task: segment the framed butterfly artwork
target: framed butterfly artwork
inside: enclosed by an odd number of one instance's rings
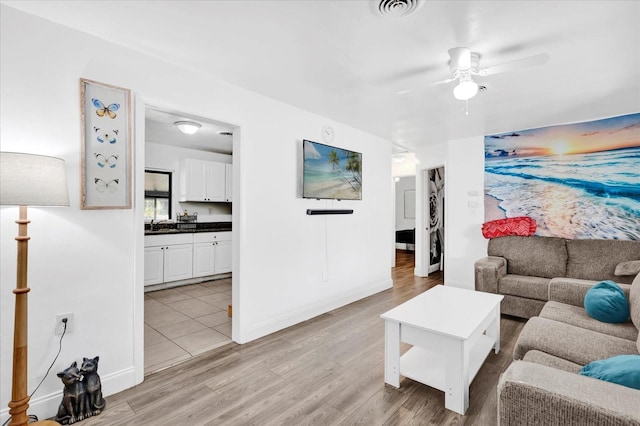
[[[128,209],[132,207],[132,170],[131,93],[129,89],[119,87],[82,78],[80,82],[82,134],[81,174],[81,209]]]

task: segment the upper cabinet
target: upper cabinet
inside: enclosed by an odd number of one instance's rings
[[[229,164],[193,159],[183,159],[180,163],[180,190],[179,201],[206,202],[231,202],[231,165]]]
[[[232,168],[233,168],[232,164],[225,164],[226,178],[225,195],[227,203],[232,201]]]

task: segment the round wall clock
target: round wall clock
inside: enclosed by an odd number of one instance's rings
[[[321,132],[323,140],[328,143],[333,141],[334,139],[335,134],[333,128],[330,126],[323,126]]]

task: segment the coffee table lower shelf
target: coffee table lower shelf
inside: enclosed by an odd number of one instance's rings
[[[400,374],[406,377],[437,389],[446,392],[446,378],[445,355],[444,351],[437,352],[414,346],[401,356],[400,361]],[[494,346],[494,340],[483,334],[469,351],[469,375],[467,385],[472,382],[487,356]]]

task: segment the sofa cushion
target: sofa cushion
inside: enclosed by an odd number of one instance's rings
[[[635,278],[631,286],[629,294],[630,313],[631,319],[636,328],[640,330],[640,273]],[[639,333],[637,341],[637,347],[639,353],[640,351],[640,332]]]
[[[638,337],[638,331],[632,322],[628,321],[624,323],[616,324],[605,323],[590,317],[582,307],[575,306],[568,304],[553,301],[549,301],[545,305],[539,315],[540,317],[572,325],[605,334],[618,337],[635,342]]]
[[[550,279],[533,276],[525,276],[512,274],[508,274],[499,280],[499,294],[511,295],[546,301],[548,297],[548,286]]]
[[[588,290],[584,300],[584,305],[585,309],[590,316],[600,321],[611,323],[621,323],[626,321],[629,316],[629,304],[627,299],[621,288],[614,281],[603,281],[598,283]]]
[[[600,281],[601,280],[612,280],[616,282],[629,284],[633,281],[633,276],[615,276],[615,270],[618,264],[622,262],[640,259],[640,241],[600,240],[567,240],[566,245],[568,256],[568,260],[565,277],[567,277]]]
[[[618,384],[640,390],[640,355],[621,355],[602,360],[598,360],[586,365],[580,370],[580,374],[586,376],[595,378]]]
[[[567,252],[564,239],[553,237],[535,237],[508,236],[489,240],[488,255],[507,258],[507,272],[511,274],[551,278],[559,276],[566,276]]]
[[[544,365],[566,371],[578,374],[582,367],[581,365],[571,362],[555,356],[550,355],[544,352],[537,350],[532,350],[527,352],[523,358],[523,361],[533,362],[539,364]]]
[[[640,260],[635,260],[631,261],[620,262],[616,267],[614,273],[617,276],[634,276],[640,273]]]
[[[549,283],[549,301],[555,301],[563,303],[570,304],[584,308],[584,298],[589,289],[590,289],[598,282],[591,280],[585,280],[561,277],[561,278],[552,278]],[[628,298],[629,296],[631,286],[628,284],[618,284]]]
[[[545,318],[533,317],[524,326],[516,342],[513,355],[514,359],[522,359],[529,350],[538,350],[581,365],[585,365],[593,361],[623,354],[639,354],[635,342],[604,334]]]
[[[501,314],[510,315],[527,319],[533,317],[538,316],[546,301],[532,299],[510,295],[504,295],[504,298],[501,304],[500,311],[501,309]]]

